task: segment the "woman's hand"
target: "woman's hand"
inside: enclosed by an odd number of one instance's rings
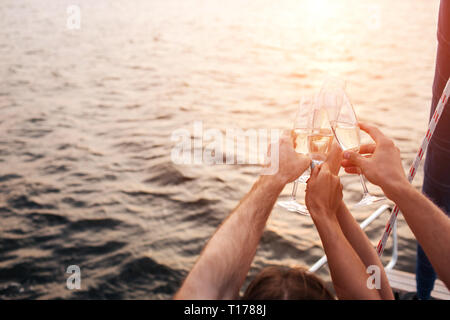
[[[328,163],[327,162],[315,167],[312,171],[311,176],[307,184],[305,201],[308,209],[314,222],[320,222],[325,220],[330,221],[337,221],[336,214],[341,203],[343,196],[342,191],[343,187],[339,178],[331,172]]]

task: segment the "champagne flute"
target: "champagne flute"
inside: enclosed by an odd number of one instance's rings
[[[336,120],[342,104],[346,86],[346,82],[343,80],[334,76],[328,76],[324,82],[321,88],[318,101],[319,107],[324,108],[327,110],[330,122]]]
[[[311,157],[312,161],[312,167],[316,165],[320,164],[325,160],[332,143],[334,136],[330,125],[329,116],[327,109],[322,107],[317,107],[313,112],[312,130],[308,138],[308,145],[309,153]]]
[[[312,113],[315,106],[315,96],[306,96],[301,99],[298,111],[295,118],[294,125],[294,131],[296,136],[295,141],[295,152],[302,154],[307,155],[309,151],[308,144],[308,139],[311,129],[311,125]],[[299,182],[305,184],[310,175],[305,172],[299,178],[294,181],[293,189],[291,195],[288,200],[281,200],[277,201],[277,205],[289,211],[299,213],[305,215],[310,215],[305,205],[296,201],[296,194]]]
[[[336,118],[331,121],[331,126],[336,139],[343,151],[351,151],[358,152],[360,147],[360,132],[357,119],[352,105],[344,90],[343,95],[342,103],[337,114]],[[352,207],[357,207],[366,206],[387,199],[384,197],[378,197],[370,194],[367,188],[363,175],[360,172],[359,176],[363,189],[363,198],[356,204]]]

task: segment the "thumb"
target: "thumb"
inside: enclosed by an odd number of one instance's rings
[[[359,153],[352,151],[345,151],[343,155],[343,158],[350,161],[351,162],[358,167],[363,168],[367,160],[366,158],[362,157]]]

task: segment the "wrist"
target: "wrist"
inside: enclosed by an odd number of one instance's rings
[[[332,212],[332,210],[331,209],[327,209],[323,207],[308,207],[308,209],[310,213],[314,223],[317,227],[321,227],[328,230],[330,229],[334,229],[335,227],[339,225],[336,214],[336,212]]]
[[[282,190],[286,184],[282,178],[277,175],[261,175],[259,179],[261,182],[261,183],[269,185],[272,189],[282,191]]]
[[[327,241],[328,240],[335,239],[338,235],[340,230],[340,226],[337,219],[329,218],[331,217],[319,216],[314,216],[312,213],[311,215],[314,223],[322,240],[323,243]]]
[[[393,201],[396,202],[403,197],[407,193],[413,189],[414,189],[407,179],[402,179],[400,180],[395,180],[389,183],[382,187],[383,191],[388,198]]]

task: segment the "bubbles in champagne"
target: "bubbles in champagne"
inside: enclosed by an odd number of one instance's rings
[[[313,155],[326,155],[328,152],[331,146],[333,138],[333,134],[331,130],[329,129],[322,129],[315,131],[311,134],[308,137],[308,141],[309,153]]]
[[[336,138],[338,142],[343,150],[353,150],[358,151],[360,144],[360,139],[359,128],[357,125],[344,122],[336,121],[332,123],[332,127]]]
[[[295,129],[294,131],[296,135],[295,142],[295,150],[297,153],[304,154],[308,154],[308,130],[306,129]]]

